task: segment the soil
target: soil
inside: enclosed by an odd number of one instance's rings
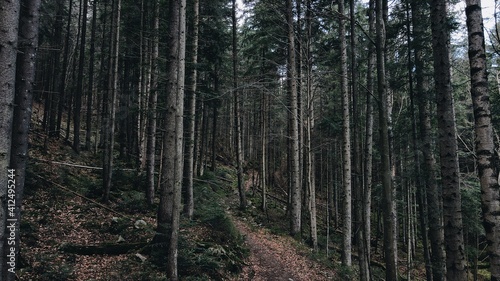
[[[246,242],[247,246],[250,250],[250,255],[247,262],[248,266],[244,267],[242,274],[235,280],[253,280],[257,281],[261,280],[292,281],[333,280],[335,276],[335,272],[333,270],[323,267],[318,263],[313,261],[297,252],[296,243],[291,237],[280,236],[272,234],[264,229],[253,229],[246,223],[237,218],[233,220],[240,233],[246,237]]]

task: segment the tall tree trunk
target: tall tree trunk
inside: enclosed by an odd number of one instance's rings
[[[423,163],[422,170],[425,181],[425,190],[427,201],[429,228],[429,237],[431,249],[432,279],[430,279],[435,281],[444,280],[446,271],[444,244],[444,236],[441,211],[441,201],[439,195],[439,188],[437,180],[437,164],[433,153],[432,128],[430,114],[431,109],[430,104],[430,90],[429,82],[424,75],[427,73],[424,55],[428,49],[425,45],[426,27],[421,23],[425,23],[427,17],[424,8],[426,3],[418,1],[411,1],[412,17],[412,21],[414,28],[414,41],[416,90],[419,112],[419,121],[421,149],[423,157]]]
[[[109,195],[112,185],[113,155],[115,128],[116,105],[118,86],[119,43],[120,39],[120,24],[121,4],[121,0],[114,0],[113,14],[114,16],[112,28],[112,37],[111,56],[109,66],[109,92],[107,96],[107,109],[104,116],[106,125],[104,146],[103,157],[103,202],[109,202]]]
[[[240,202],[240,209],[246,209],[247,203],[244,187],[243,162],[242,139],[241,116],[238,85],[238,63],[237,40],[237,31],[236,8],[236,0],[232,0],[232,56],[233,78],[234,109],[234,123],[236,154],[237,176],[238,180],[237,180]]]
[[[287,25],[288,47],[288,55],[287,68],[288,84],[287,86],[289,94],[290,136],[290,177],[291,187],[290,185],[291,203],[290,234],[293,236],[300,234],[301,228],[301,187],[300,183],[299,148],[298,107],[297,88],[295,44],[294,21],[292,0],[286,0],[286,13]]]
[[[437,179],[437,164],[433,153],[432,134],[432,128],[430,114],[431,107],[428,101],[428,97],[429,91],[427,82],[419,82],[418,74],[420,70],[423,79],[423,73],[417,65],[416,69],[417,77],[417,86],[419,114],[421,148],[423,157],[423,173],[425,177],[425,188],[427,209],[429,225],[429,238],[431,249],[432,277],[434,281],[440,280],[444,280],[446,271],[444,244],[444,236],[441,206],[442,202],[439,196],[440,190]],[[420,83],[425,83],[425,85],[420,86]]]
[[[86,36],[87,19],[88,1],[86,0],[81,0],[80,2],[83,7],[82,18],[81,22],[80,45],[78,68],[78,75],[77,86],[74,103],[74,115],[73,117],[74,121],[74,125],[73,129],[74,133],[73,144],[73,148],[76,153],[80,153],[80,134],[81,114],[82,98],[84,91],[83,79],[84,73],[85,58]]]
[[[457,137],[453,97],[451,89],[450,54],[449,46],[450,44],[450,37],[447,19],[447,1],[443,0],[433,0],[431,3],[431,18],[432,40],[434,60],[434,73],[437,107],[437,111],[442,184],[444,238],[446,253],[446,266],[447,270],[446,275],[446,280],[466,280],[466,272],[465,251],[463,237],[463,232],[459,178],[460,174],[458,161],[457,146]]]
[[[62,117],[66,101],[66,79],[68,70],[69,62],[70,35],[71,33],[71,21],[72,17],[73,0],[70,0],[69,5],[68,3],[69,8],[67,20],[65,41],[64,46],[63,64],[58,92],[59,92],[58,106],[57,115],[57,120],[55,130],[49,127],[49,132],[52,132],[52,135],[59,137],[60,135],[62,123]]]
[[[159,37],[160,5],[159,0],[154,1],[153,32],[153,38],[151,60],[151,85],[150,94],[148,98],[147,123],[147,131],[146,138],[147,136],[146,153],[146,169],[147,183],[146,196],[147,202],[150,206],[154,203],[155,185],[154,175],[155,167],[156,141],[157,115],[157,103],[158,87],[159,73],[158,69],[159,47]]]
[[[369,280],[369,261],[367,258],[364,236],[365,229],[363,227],[363,195],[364,185],[362,175],[363,171],[362,168],[363,158],[361,145],[362,139],[362,134],[360,118],[361,114],[360,109],[358,87],[357,47],[356,28],[356,18],[355,14],[356,0],[352,0],[349,2],[350,32],[351,64],[351,86],[352,96],[353,136],[354,155],[353,172],[354,175],[352,179],[355,190],[355,218],[356,240],[358,256],[358,260],[360,271],[360,280]]]
[[[90,48],[89,53],[90,51],[89,66],[89,80],[87,100],[86,108],[87,112],[86,117],[86,130],[85,149],[89,151],[91,147],[92,125],[92,115],[93,111],[92,106],[93,102],[94,82],[94,72],[95,50],[95,43],[97,23],[97,5],[99,4],[94,0],[92,10],[92,24],[91,29]],[[97,140],[97,134],[96,137]]]
[[[267,191],[269,167],[270,167],[268,159],[269,155],[268,150],[268,115],[269,100],[268,95],[265,90],[261,90],[261,95],[260,128],[261,134],[260,168],[259,175],[260,173],[259,181],[260,179],[259,185],[261,189],[261,207],[262,211],[267,212]],[[260,62],[260,70],[261,80],[265,77],[266,73],[265,66],[265,58],[266,50],[264,46],[261,47]]]
[[[26,165],[28,158],[28,136],[31,120],[33,93],[33,87],[35,79],[35,64],[38,46],[39,22],[40,14],[39,10],[41,2],[40,0],[30,0],[23,3],[20,13],[18,50],[16,76],[15,97],[14,104],[16,104],[13,114],[12,141],[10,160],[10,168],[15,170],[15,205],[14,218],[9,213],[7,218],[11,219],[15,219],[16,229],[15,244],[15,253],[16,259],[15,264],[19,264],[20,233],[19,230],[21,219],[21,209],[23,197],[26,172]],[[14,271],[8,271],[10,272],[4,280],[12,281],[16,280],[16,275]],[[12,254],[12,250],[5,248],[4,257]],[[9,194],[8,199],[12,198]]]
[[[164,149],[163,158],[162,179],[160,187],[160,202],[158,210],[157,227],[158,236],[159,241],[167,242],[167,248],[166,252],[167,260],[167,278],[174,281],[178,280],[177,264],[181,201],[181,190],[183,166],[183,119],[184,97],[185,54],[186,42],[186,0],[171,0],[169,3],[169,15],[170,23],[168,31],[168,35],[170,44],[167,55],[167,73],[168,77],[167,86],[167,92],[168,96],[166,104],[165,117],[165,135],[163,145]]]
[[[475,124],[475,139],[478,170],[478,175],[480,179],[481,189],[481,197],[483,216],[483,223],[485,230],[488,247],[487,249],[489,257],[491,277],[492,281],[500,281],[500,186],[498,180],[500,159],[495,150],[491,117],[489,94],[488,90],[487,67],[483,22],[481,11],[481,0],[466,0],[466,10],[469,46],[469,57],[471,81],[471,93],[473,104]]]
[[[375,71],[376,58],[375,47],[370,43],[368,50],[367,80],[366,99],[366,112],[365,135],[365,151],[364,182],[363,205],[363,226],[365,237],[364,236],[366,251],[366,259],[368,262],[368,266],[371,256],[371,197],[373,182],[373,137],[374,117],[373,106],[374,80],[373,74]],[[375,32],[375,0],[370,0],[369,7],[369,34],[372,39]],[[367,270],[371,270],[369,266]],[[368,272],[369,276],[370,278],[370,272]]]
[[[149,97],[147,91],[147,82],[146,74],[149,63],[148,62],[150,52],[145,34],[147,24],[146,13],[147,5],[144,0],[141,0],[140,5],[140,17],[139,46],[139,70],[137,88],[138,86],[138,95],[137,102],[138,106],[137,127],[137,141],[138,169],[141,173],[146,166],[147,158],[147,131],[150,124]],[[148,193],[146,191],[146,197],[148,197]]]
[[[376,5],[376,38],[377,60],[377,70],[379,102],[379,119],[380,141],[381,166],[383,193],[383,210],[384,232],[384,250],[386,269],[386,280],[397,280],[398,276],[397,263],[396,219],[395,209],[394,207],[396,199],[394,195],[392,171],[390,142],[389,137],[390,133],[389,128],[390,128],[389,111],[385,65],[385,31],[384,7],[386,6],[386,0],[377,0]]]
[[[411,124],[412,128],[412,148],[413,152],[416,190],[418,201],[419,218],[422,238],[422,245],[426,271],[427,280],[432,280],[432,267],[429,248],[428,235],[428,214],[426,202],[425,184],[425,180],[422,174],[421,167],[421,159],[419,150],[420,144],[418,136],[417,122],[417,118],[415,114],[416,107],[415,106],[415,98],[413,72],[415,66],[412,60],[412,50],[416,49],[412,40],[412,35],[410,15],[411,10],[407,2],[407,12],[406,10],[407,21],[408,61],[409,94],[410,98]],[[408,269],[408,274],[411,272]],[[419,39],[415,40],[418,42]]]
[[[0,7],[0,44],[0,136],[0,167],[2,175],[2,179],[0,182],[0,212],[0,253],[2,253],[0,260],[0,269],[1,277],[6,277],[8,272],[7,260],[4,254],[7,230],[7,194],[9,186],[13,183],[9,167],[11,155],[11,146],[12,126],[14,107],[15,86],[16,76],[16,60],[18,40],[18,32],[20,9],[20,1],[3,1]]]
[[[305,133],[304,139],[305,145],[305,178],[306,184],[309,196],[308,201],[308,208],[310,220],[310,229],[309,229],[312,247],[316,252],[318,248],[317,225],[316,189],[315,178],[315,160],[312,141],[313,137],[312,136],[314,125],[314,104],[313,81],[312,73],[313,61],[311,53],[312,31],[312,9],[310,0],[306,0],[306,29],[305,60],[306,73],[305,76],[306,108]]]
[[[341,72],[340,79],[342,103],[342,116],[343,120],[342,125],[342,132],[343,130],[342,141],[343,145],[342,150],[342,173],[343,177],[342,181],[343,191],[343,237],[342,260],[343,265],[350,267],[352,264],[352,259],[351,255],[352,249],[352,208],[351,171],[351,148],[350,125],[350,97],[348,88],[347,45],[344,5],[344,0],[340,0],[338,4],[339,20],[340,59],[341,61]]]
[[[186,91],[187,103],[186,110],[185,131],[185,139],[184,178],[183,188],[184,186],[184,212],[190,220],[193,216],[194,210],[193,183],[195,169],[194,162],[196,157],[195,152],[196,103],[197,97],[196,91],[197,89],[197,73],[199,30],[199,0],[195,0],[193,4],[193,9],[192,14],[193,20],[191,32],[192,41],[190,47],[190,58],[191,68],[187,77],[188,83]]]

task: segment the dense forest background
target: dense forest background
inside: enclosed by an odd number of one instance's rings
[[[232,174],[228,189],[237,191],[239,213],[259,208],[265,222],[284,223],[288,235],[308,245],[313,253],[325,254],[329,263],[340,262],[339,277],[366,280],[460,280],[500,280],[500,199],[499,174],[500,82],[499,78],[500,32],[497,24],[483,31],[480,0],[468,0],[458,6],[458,1],[379,0],[361,1],[285,0],[247,0],[239,4],[234,0],[140,0],[29,0],[1,2],[0,15],[1,164],[4,176],[0,188],[2,203],[2,280],[16,280],[8,265],[11,251],[19,258],[19,247],[11,250],[8,237],[14,235],[17,246],[31,236],[22,226],[21,209],[46,208],[32,200],[37,186],[56,180],[56,165],[94,169],[93,184],[83,197],[113,211],[124,206],[122,187],[132,183],[137,187],[134,204],[154,214],[150,222],[154,227],[148,235],[148,256],[161,256],[158,263],[168,280],[180,280],[187,271],[179,271],[179,252],[189,250],[182,232],[191,222],[201,220],[199,198],[206,195],[198,183],[215,181],[224,186],[221,175]],[[63,150],[67,157],[56,158],[56,143],[73,151]],[[16,232],[9,231],[9,219],[16,220]],[[22,207],[25,182],[28,199]],[[53,168],[41,173],[41,165]]]

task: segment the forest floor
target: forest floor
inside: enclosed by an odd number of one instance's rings
[[[151,252],[151,240],[155,233],[156,206],[149,207],[144,204],[143,181],[123,163],[117,162],[119,169],[115,174],[116,180],[111,202],[105,205],[100,203],[100,157],[90,152],[74,153],[68,143],[63,140],[45,142],[40,130],[33,133],[21,228],[21,255],[17,273],[19,280],[34,280],[38,281],[69,280],[74,281],[111,280],[152,281],[166,280],[163,270]],[[237,207],[238,198],[234,185],[234,169],[222,166],[218,171],[198,180],[195,220],[182,222],[179,250],[179,271],[183,280],[337,280],[335,271],[314,259],[310,248],[289,236],[285,232],[277,233],[258,222],[264,214],[252,205],[247,212],[240,212]],[[110,245],[125,248],[111,253]],[[144,225],[137,227],[134,222],[143,221]],[[126,250],[129,244],[140,246]],[[90,251],[99,250],[103,245],[103,252],[95,253]],[[255,197],[249,196],[250,200],[256,201]]]
[[[239,198],[236,192],[226,200],[226,204],[230,206],[228,212],[233,222],[238,230],[245,239],[245,244],[250,251],[249,256],[246,262],[247,266],[243,267],[241,274],[233,280],[250,280],[263,281],[268,280],[285,281],[336,280],[337,275],[335,271],[316,260],[312,258],[312,249],[296,240],[288,235],[281,233],[277,234],[259,222],[264,215],[267,219],[267,223],[269,223],[268,217],[251,202],[259,200],[256,197],[251,195],[250,188],[258,183],[252,182],[257,178],[250,170],[245,186],[247,193],[247,197],[250,203],[247,211],[242,212],[238,209],[239,205]]]
[[[249,226],[249,223],[233,217],[235,224],[240,233],[245,236],[245,243],[250,250],[250,254],[247,263],[248,265],[244,267],[242,273],[238,276],[236,280],[248,280],[263,281],[267,280],[286,281],[290,281],[333,280],[336,274],[332,269],[327,268],[307,257],[307,250],[303,249],[301,254],[298,249],[298,242],[289,237],[272,234],[266,229]]]

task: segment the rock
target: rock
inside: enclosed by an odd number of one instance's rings
[[[148,259],[146,257],[138,253],[136,253],[135,256],[141,260],[143,262],[144,262]]]
[[[140,219],[140,220],[135,221],[134,226],[135,228],[140,229],[141,229],[147,226],[147,224],[144,220]]]

